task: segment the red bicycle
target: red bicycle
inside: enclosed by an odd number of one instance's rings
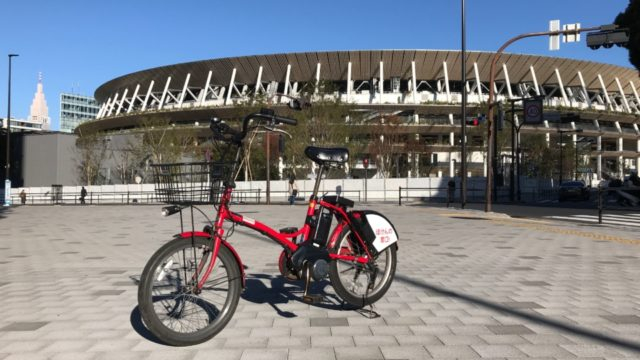
[[[312,303],[322,300],[317,296],[309,293],[311,278],[317,281],[328,277],[337,295],[345,302],[359,308],[376,302],[387,292],[395,276],[398,233],[389,220],[381,214],[370,210],[350,210],[354,205],[354,201],[338,196],[317,196],[322,177],[330,168],[341,168],[348,159],[348,149],[311,147],[305,149],[306,156],[320,166],[313,192],[310,197],[303,226],[298,229],[292,227],[276,230],[256,220],[230,210],[232,195],[235,187],[234,178],[240,163],[246,135],[257,128],[275,131],[278,124],[296,125],[296,120],[277,116],[269,109],[248,115],[244,118],[241,130],[237,130],[218,120],[212,120],[210,127],[217,142],[225,145],[227,154],[232,154],[235,146],[235,158],[230,162],[163,164],[154,165],[157,192],[170,206],[163,208],[163,215],[172,215],[190,206],[192,218],[195,205],[212,203],[218,206],[215,220],[202,231],[193,231],[193,219],[191,231],[182,231],[153,254],[141,274],[138,292],[139,310],[146,326],[158,338],[169,345],[182,346],[198,344],[213,337],[224,328],[235,312],[245,281],[244,267],[238,254],[227,240],[233,228],[225,231],[225,222],[250,228],[268,237],[283,247],[279,260],[280,273],[288,280],[304,280],[303,302]]]

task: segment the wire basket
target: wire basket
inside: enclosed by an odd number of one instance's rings
[[[231,168],[229,164],[221,162],[195,162],[191,163],[152,164],[154,175],[156,196],[161,202],[179,205],[189,205],[218,204],[223,190],[223,181],[227,179]]]

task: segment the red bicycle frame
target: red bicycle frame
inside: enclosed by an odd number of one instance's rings
[[[236,257],[242,269],[240,258],[230,245],[223,240],[224,233],[223,222],[228,221],[251,228],[268,237],[293,253],[300,247],[292,240],[300,235],[304,241],[309,241],[313,229],[307,220],[301,229],[294,233],[282,233],[256,220],[231,211],[228,206],[234,187],[226,186],[221,197],[213,232],[213,248],[211,254],[212,258],[202,277],[197,284],[198,288],[202,288],[214,267],[216,258],[221,244],[230,248]],[[317,205],[327,208],[341,220],[337,225],[330,237],[326,248],[330,249],[334,247],[342,230],[347,226],[351,228],[354,235],[366,253],[363,257],[339,253],[329,253],[329,257],[333,260],[349,261],[364,264],[368,263],[373,257],[360,234],[354,230],[347,214],[343,208],[322,200],[317,201],[315,194],[310,199],[306,214],[308,219],[314,215]],[[191,237],[194,233],[183,233],[182,238]],[[206,236],[211,236],[210,234],[202,233]]]

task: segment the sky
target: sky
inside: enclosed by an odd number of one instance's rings
[[[12,60],[11,117],[26,118],[37,87],[38,73],[42,71],[44,90],[54,131],[59,129],[59,98],[61,93],[73,93],[92,96],[98,87],[111,79],[137,71],[171,64],[225,57],[293,52],[347,50],[402,49],[436,49],[459,50],[461,46],[461,0],[346,0],[298,1],[282,0],[241,0],[229,1],[205,0],[120,0],[98,1],[76,0],[45,0],[17,1],[5,0],[1,3],[0,44],[0,118],[7,116],[8,53],[20,54]],[[562,24],[579,22],[583,28],[613,23],[616,15],[627,7],[629,0],[466,0],[466,50],[495,51],[508,39],[522,33],[548,30],[549,20],[559,19]],[[586,47],[585,38],[579,43],[561,44],[560,51],[548,51],[548,37],[520,40],[509,47],[507,52],[563,57],[631,67],[626,49],[616,47],[594,51]]]

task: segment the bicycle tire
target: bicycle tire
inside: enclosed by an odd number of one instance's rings
[[[242,286],[239,265],[229,249],[221,245],[212,271],[201,291],[197,294],[189,283],[196,273],[198,279],[211,260],[212,239],[204,237],[196,237],[192,239],[175,239],[162,246],[151,258],[146,265],[141,275],[138,291],[138,305],[143,321],[153,335],[166,344],[177,346],[186,346],[198,344],[209,340],[222,330],[233,316],[238,303]],[[197,323],[186,323],[193,320]],[[166,293],[160,292],[166,289]]]
[[[351,305],[360,308],[374,303],[380,299],[388,290],[394,278],[397,262],[397,253],[396,246],[393,245],[388,247],[378,254],[375,266],[379,268],[379,261],[384,260],[384,268],[378,276],[381,276],[381,280],[376,279],[372,289],[367,290],[369,279],[367,274],[368,272],[362,264],[353,263],[340,260],[335,260],[330,263],[329,271],[329,275],[331,283],[338,296]],[[330,252],[353,255],[361,255],[361,246],[349,227],[345,227],[338,236],[338,240]],[[348,270],[354,270],[352,273]]]

